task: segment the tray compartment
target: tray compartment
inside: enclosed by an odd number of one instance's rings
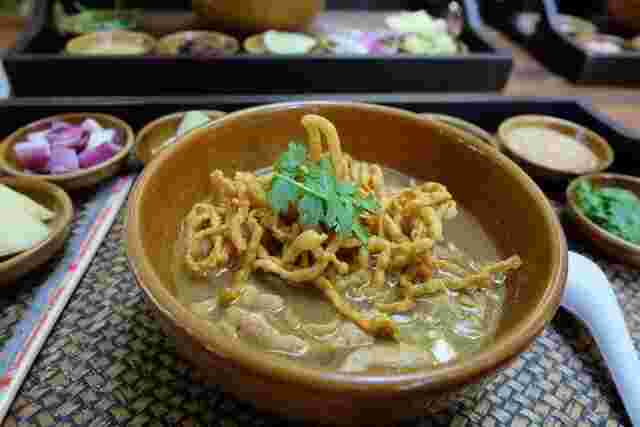
[[[43,25],[37,35],[20,50],[13,51],[3,61],[17,97],[50,96],[143,96],[166,95],[306,93],[423,92],[468,92],[499,91],[506,85],[513,63],[510,53],[492,47],[478,25],[476,0],[463,0],[468,19],[461,39],[472,49],[469,55],[433,57],[409,55],[397,55],[384,57],[364,56],[314,56],[286,57],[239,55],[206,59],[161,57],[157,56],[134,57],[108,56],[89,58],[61,54],[65,40],[48,25]],[[441,12],[441,7],[410,0],[395,4],[396,9],[413,9],[426,6],[433,13]],[[47,16],[51,16],[53,1],[41,0],[45,6]],[[378,8],[391,7],[392,2],[379,2]],[[173,11],[184,20],[186,11]],[[168,11],[155,11],[166,18]],[[351,7],[357,7],[360,2],[350,2]],[[43,73],[52,77],[43,79]]]

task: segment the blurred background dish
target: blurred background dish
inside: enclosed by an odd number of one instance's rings
[[[147,54],[153,51],[155,47],[156,41],[153,37],[145,33],[121,30],[103,31],[91,33],[79,36],[70,40],[66,45],[65,50],[67,54],[84,55],[142,55]]]
[[[193,0],[192,5],[194,12],[201,18],[213,29],[220,29],[234,33],[249,34],[263,32],[269,30],[294,31],[303,31],[309,26],[316,16],[325,9],[325,0],[280,0],[276,1],[254,0]]]
[[[156,53],[163,55],[183,55],[210,56],[231,55],[236,53],[240,47],[238,40],[226,34],[210,31],[185,31],[168,35],[159,40],[156,47]]]

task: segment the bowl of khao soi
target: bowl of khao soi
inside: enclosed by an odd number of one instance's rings
[[[210,125],[188,133],[170,150],[164,150],[147,165],[130,200],[126,250],[137,281],[165,332],[178,340],[178,351],[226,390],[258,407],[292,417],[335,423],[389,422],[443,410],[457,399],[473,394],[490,375],[518,355],[536,336],[557,310],[566,275],[566,243],[558,221],[543,193],[514,162],[474,136],[404,110],[366,104],[338,102],[307,102],[267,105],[230,114]]]
[[[568,187],[566,192],[570,216],[573,220],[577,229],[595,245],[611,257],[636,266],[640,266],[640,179],[628,175],[612,174],[594,174],[576,178]]]
[[[608,168],[614,160],[614,153],[607,141],[592,131],[573,122],[549,116],[533,115],[520,115],[508,119],[501,123],[498,130],[498,136],[501,146],[507,154],[524,168],[532,177],[555,181],[565,181],[580,175],[601,172]]]

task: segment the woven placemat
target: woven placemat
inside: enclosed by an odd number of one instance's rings
[[[123,212],[119,217],[41,352],[14,403],[3,426],[113,426],[117,425],[146,426],[248,426],[301,425],[256,410],[248,404],[236,400],[216,387],[201,382],[196,372],[176,356],[174,342],[163,334],[147,310],[127,263],[123,242]],[[562,310],[527,351],[521,355],[513,366],[497,375],[475,398],[464,399],[440,415],[402,423],[407,426],[608,426],[630,425],[599,353],[583,327]],[[608,276],[624,309],[636,348],[640,342],[640,272],[625,266],[597,260]],[[589,256],[581,248],[572,247]]]

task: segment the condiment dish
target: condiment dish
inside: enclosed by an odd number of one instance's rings
[[[154,153],[168,140],[175,137],[177,131],[181,121],[187,112],[177,112],[172,114],[161,117],[145,125],[137,134],[133,151],[134,157],[145,165],[158,153]],[[214,110],[206,110],[205,112],[211,120],[216,120],[224,116],[225,112]]]
[[[0,258],[0,286],[8,286],[24,275],[42,265],[62,248],[71,230],[71,225],[73,218],[73,207],[72,202],[68,195],[57,185],[33,178],[17,177],[12,178],[0,177],[0,184],[4,184],[16,191],[23,194],[52,211],[56,214],[49,225],[50,233],[47,239],[30,249],[12,256]]]
[[[0,168],[10,175],[37,179],[49,181],[59,185],[67,190],[71,190],[91,186],[118,173],[125,164],[129,153],[134,144],[134,134],[132,128],[124,121],[111,115],[99,113],[68,113],[41,119],[19,129],[4,139],[0,145]],[[50,174],[37,174],[28,172],[18,164],[14,150],[16,144],[26,139],[28,134],[44,130],[49,126],[52,121],[64,121],[74,124],[79,124],[87,118],[92,118],[105,128],[112,128],[118,130],[121,134],[122,148],[111,158],[92,167],[72,172],[54,175]]]
[[[503,151],[521,166],[533,177],[548,181],[565,182],[574,177],[585,174],[603,172],[614,162],[614,151],[606,140],[594,132],[573,122],[550,116],[534,115],[519,115],[508,119],[500,124],[497,134],[499,142]],[[529,129],[535,133],[543,132],[544,135],[557,135],[559,139],[550,140],[538,137],[527,138],[525,143],[514,138],[513,132]],[[581,145],[577,147],[588,156],[589,165],[578,164],[577,156],[568,143]],[[566,144],[561,147],[557,144]],[[564,163],[561,167],[559,161]]]
[[[579,232],[599,249],[612,258],[640,268],[640,245],[636,245],[617,236],[592,221],[582,210],[576,198],[575,190],[581,182],[586,181],[596,188],[609,187],[617,187],[630,191],[640,198],[640,178],[618,174],[593,174],[576,178],[571,182],[566,191],[567,206],[569,215]]]
[[[76,55],[108,55],[115,56],[124,55],[128,56],[135,55],[143,55],[151,53],[155,49],[156,43],[156,39],[148,34],[141,32],[122,30],[115,30],[113,31],[102,31],[85,34],[74,38],[68,41],[65,47],[65,53]]]
[[[156,53],[162,55],[181,55],[180,49],[185,43],[192,42],[197,42],[218,52],[218,55],[231,55],[236,53],[240,47],[239,40],[226,34],[210,31],[185,31],[167,35],[159,40],[156,47]]]

